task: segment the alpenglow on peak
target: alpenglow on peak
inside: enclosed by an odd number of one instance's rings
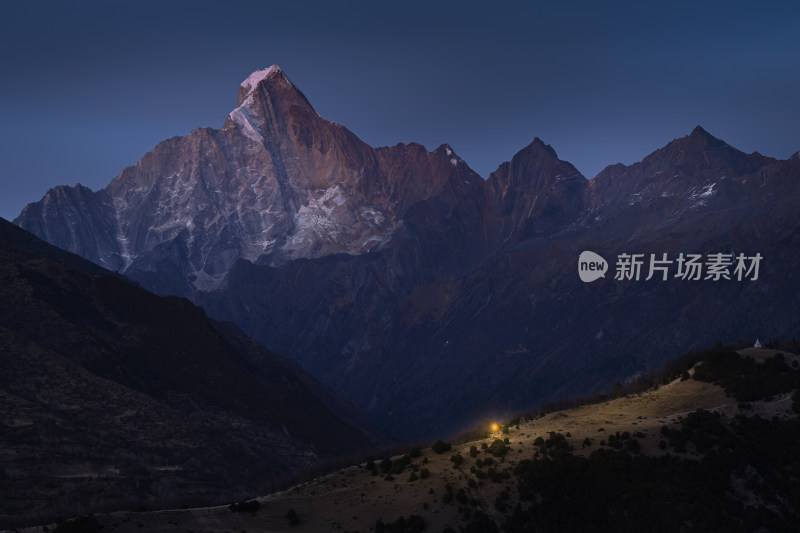
[[[256,70],[247,77],[240,85],[241,88],[248,93],[255,89],[261,81],[270,78],[279,77],[288,82],[285,74],[279,65],[273,65],[265,69]]]

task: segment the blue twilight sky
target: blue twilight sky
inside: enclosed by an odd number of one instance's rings
[[[0,0],[0,216],[11,219],[53,185],[81,183],[98,190],[160,141],[202,126],[220,127],[236,103],[238,84],[256,69],[278,63],[323,117],[343,124],[372,146],[418,141],[431,150],[446,142],[484,178],[538,135],[589,178],[615,162],[631,163],[699,125],[741,150],[785,159],[800,148],[800,2],[678,1],[439,2],[321,1],[74,1]]]

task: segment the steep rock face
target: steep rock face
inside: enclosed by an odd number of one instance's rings
[[[113,270],[120,269],[124,264],[117,239],[117,223],[111,198],[105,191],[93,192],[88,188],[79,184],[74,187],[60,186],[51,189],[41,201],[27,205],[18,219],[21,224],[23,220],[27,229],[44,240],[83,257],[92,259],[106,268]]]
[[[296,258],[311,258],[337,253],[363,253],[386,244],[402,223],[402,214],[415,203],[445,191],[458,196],[479,186],[481,179],[445,145],[430,153],[418,144],[372,149],[342,126],[322,119],[279,67],[275,66],[251,74],[239,87],[238,107],[231,112],[220,130],[201,128],[186,136],[163,141],[135,165],[124,170],[106,189],[93,194],[86,189],[59,188],[48,192],[44,199],[27,207],[14,223],[65,249],[72,250],[97,263],[119,271],[161,292],[187,294],[194,290],[215,288],[238,258],[264,264],[281,264]],[[86,204],[91,218],[85,218]]]
[[[560,160],[551,146],[536,138],[530,145],[515,154],[511,161],[501,164],[485,183],[488,201],[486,219],[495,224],[496,240],[501,242],[513,237],[518,240],[554,233],[577,222],[584,212],[587,181],[570,163]]]

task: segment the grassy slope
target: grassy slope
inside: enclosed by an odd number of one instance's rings
[[[606,402],[553,413],[509,428],[507,434],[499,432],[481,440],[453,447],[451,451],[437,456],[429,447],[392,481],[385,480],[383,475],[373,475],[360,464],[259,499],[262,507],[255,513],[233,513],[226,507],[142,513],[116,513],[97,517],[107,532],[145,531],[155,532],[285,531],[289,529],[286,514],[289,509],[296,509],[301,523],[290,530],[301,532],[330,531],[373,531],[377,520],[391,522],[402,516],[414,514],[424,517],[427,531],[457,530],[467,524],[460,513],[465,509],[480,510],[501,525],[510,515],[519,498],[514,469],[523,460],[531,458],[541,449],[533,443],[538,436],[547,439],[551,431],[565,434],[575,456],[584,457],[603,447],[599,442],[618,432],[639,433],[640,453],[631,456],[664,456],[658,441],[665,440],[661,427],[676,428],[699,407],[722,415],[720,420],[729,420],[738,414],[759,415],[765,419],[795,420],[790,394],[778,394],[769,401],[757,401],[743,408],[718,385],[690,379],[674,381],[658,389]],[[476,458],[469,455],[470,447],[490,443],[497,437],[508,437],[510,449],[502,458],[493,457],[485,451],[479,451]],[[509,472],[510,479],[480,479],[470,471],[478,459],[484,460],[491,456],[495,464],[477,469],[484,474]],[[667,446],[671,457],[683,457],[699,463],[702,456],[690,444],[682,454]],[[429,478],[408,481],[413,466],[430,470]],[[742,498],[758,505],[759,496],[743,487]],[[745,354],[756,359],[772,356],[773,352],[748,350]],[[456,452],[464,456],[464,463],[456,469],[450,459]],[[468,503],[458,502],[458,490],[463,489]],[[455,497],[446,503],[449,484]],[[787,365],[800,358],[787,354]],[[470,478],[476,482],[473,488],[469,483]],[[591,445],[582,445],[587,437]]]

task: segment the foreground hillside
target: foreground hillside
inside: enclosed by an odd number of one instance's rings
[[[412,450],[406,455],[369,461],[268,496],[234,506],[142,513],[117,513],[82,519],[87,527],[103,526],[103,532],[344,531],[639,531],[789,531],[800,517],[796,502],[800,501],[800,427],[797,416],[800,406],[791,393],[799,384],[798,356],[765,349],[747,349],[737,353],[724,350],[708,351],[698,366],[690,358],[672,381],[654,390],[624,396],[610,401],[551,413],[532,420],[519,419],[475,440],[448,448],[440,442],[430,448]]]
[[[91,510],[223,501],[241,493],[263,490],[271,481],[340,454],[371,448],[377,438],[347,405],[296,366],[249,339],[234,326],[210,320],[201,309],[184,299],[158,297],[76,256],[52,247],[0,218],[0,472],[0,526],[30,523]]]

